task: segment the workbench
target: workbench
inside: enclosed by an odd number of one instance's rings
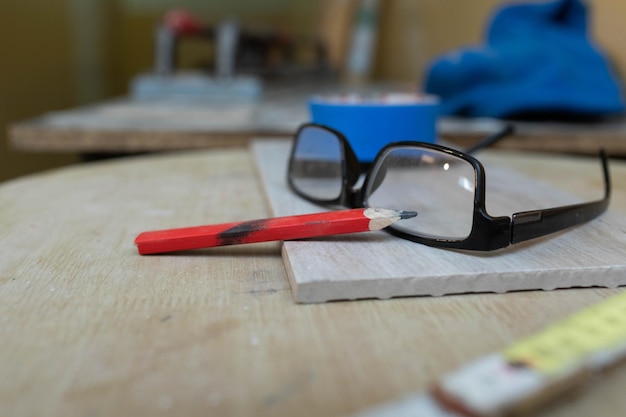
[[[25,152],[46,152],[92,154],[127,154],[186,149],[237,147],[246,146],[254,137],[292,137],[299,125],[310,120],[306,101],[315,94],[406,92],[416,91],[416,87],[405,83],[382,83],[370,85],[352,86],[322,80],[317,83],[270,83],[260,100],[231,99],[200,102],[135,100],[130,97],[124,97],[80,107],[47,113],[35,118],[18,122],[9,127],[9,143],[12,148]],[[593,122],[561,122],[515,121],[516,132],[513,136],[495,145],[500,148],[587,154],[597,154],[599,148],[603,148],[612,156],[626,156],[626,118],[619,117]],[[439,121],[438,132],[441,137],[462,147],[471,145],[484,136],[502,128],[504,122],[496,119],[470,119],[445,117]]]
[[[320,304],[297,304],[293,299],[277,242],[201,250],[165,256],[139,256],[132,242],[138,233],[158,226],[186,226],[267,217],[269,213],[250,151],[243,148],[146,155],[82,164],[19,178],[0,185],[0,415],[5,416],[303,416],[345,416],[422,390],[444,373],[482,355],[496,351],[622,289],[579,289],[336,302]],[[584,197],[597,197],[601,184],[583,182],[577,173],[598,163],[597,158],[531,154],[492,150],[489,158]],[[622,366],[586,391],[541,414],[549,417],[624,416],[626,369]],[[611,169],[614,187],[611,209],[626,214],[626,162],[612,160]]]

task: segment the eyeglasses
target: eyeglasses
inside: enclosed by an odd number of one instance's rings
[[[610,180],[606,155],[600,151],[606,193],[601,200],[552,208],[514,213],[511,217],[505,216],[494,217],[488,214],[485,207],[485,170],[482,164],[471,154],[440,145],[418,142],[398,142],[387,145],[379,152],[371,166],[364,168],[357,159],[347,140],[339,131],[313,123],[301,126],[295,136],[288,166],[288,185],[296,194],[314,203],[325,206],[337,205],[347,207],[380,207],[399,210],[415,210],[419,216],[395,224],[385,229],[393,235],[429,246],[480,251],[489,251],[550,234],[592,220],[607,210],[610,197]],[[511,128],[483,140],[473,151],[492,143],[510,133]]]

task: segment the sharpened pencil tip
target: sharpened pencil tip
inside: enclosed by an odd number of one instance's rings
[[[407,219],[412,218],[417,216],[419,214],[415,211],[410,211],[402,210],[398,212],[400,216],[400,219]]]

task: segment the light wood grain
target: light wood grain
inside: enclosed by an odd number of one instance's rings
[[[476,357],[498,349],[617,291],[595,289],[414,298],[304,305],[294,304],[277,243],[224,248],[170,256],[140,257],[131,243],[138,232],[151,229],[257,218],[269,216],[250,154],[241,149],[194,152],[134,158],[83,165],[0,183],[0,416],[50,416],[341,416],[424,389],[434,378]],[[622,416],[626,401],[623,395],[626,373],[620,370],[588,392],[543,415],[551,417]],[[564,160],[549,170],[552,181],[569,183],[581,165]],[[499,160],[535,170],[536,159],[509,155]],[[626,182],[625,164],[613,164],[615,184]],[[616,209],[626,211],[624,187],[616,186]]]
[[[286,137],[292,133],[297,125],[307,120],[306,107],[300,102],[296,105],[276,99],[271,107],[257,104],[229,102],[201,103],[135,102],[131,100],[119,100],[81,108],[46,114],[39,118],[15,124],[9,130],[11,144],[18,150],[36,152],[130,153],[203,148],[245,147],[253,136]]]
[[[270,85],[260,102],[221,101],[193,103],[160,101],[144,102],[123,98],[94,105],[45,114],[37,118],[16,123],[9,127],[9,144],[18,151],[31,152],[129,153],[206,148],[240,147],[248,145],[254,137],[292,137],[299,125],[310,120],[306,102],[312,95],[351,92],[366,94],[378,92],[415,91],[415,87],[404,83],[384,83],[360,86],[340,85],[322,81],[318,83],[308,82],[298,85]],[[584,154],[596,154],[602,147],[611,155],[626,156],[626,118],[616,119],[594,123],[515,122],[516,133],[495,145],[500,148]],[[474,119],[442,118],[438,125],[438,134],[443,138],[462,147],[471,145],[486,135],[502,128],[504,121],[491,119]]]
[[[578,122],[538,121],[510,121],[494,119],[467,119],[451,117],[441,119],[438,128],[442,137],[462,148],[467,147],[475,143],[490,132],[498,131],[507,123],[513,124],[515,132],[509,137],[495,144],[495,148],[503,149],[589,155],[597,155],[600,149],[604,149],[608,154],[622,157],[626,155],[626,119],[620,117],[590,123]]]

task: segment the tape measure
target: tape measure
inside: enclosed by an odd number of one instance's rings
[[[547,328],[541,332],[520,341],[501,352],[485,356],[443,377],[429,393],[421,394],[398,403],[383,406],[360,415],[361,417],[404,416],[435,417],[498,417],[527,415],[551,400],[585,383],[591,376],[617,365],[621,360],[626,359],[626,291],[581,311]]]
[[[553,374],[582,362],[587,362],[592,359],[601,360],[607,354],[606,360],[611,360],[614,353],[618,355],[626,344],[626,292],[611,298],[604,302],[581,311],[535,335],[520,342],[511,347],[504,352],[509,362],[516,362],[527,363],[530,367],[546,374]],[[595,366],[601,364],[593,362],[588,364]]]

